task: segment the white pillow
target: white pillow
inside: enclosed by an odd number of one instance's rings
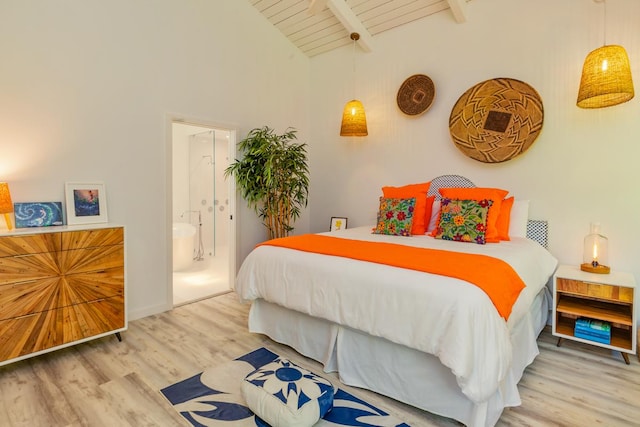
[[[333,407],[334,389],[332,383],[326,379],[318,376],[286,359],[278,359],[263,366],[246,376],[241,386],[241,391],[249,408],[259,417],[274,427],[309,427],[314,425]]]
[[[427,228],[427,233],[431,232],[436,227],[436,223],[439,213],[441,203],[440,200],[434,200],[432,207],[431,213],[431,217]]]
[[[526,237],[527,232],[527,228],[529,205],[529,200],[514,200],[514,202],[511,210],[509,228],[509,237]]]

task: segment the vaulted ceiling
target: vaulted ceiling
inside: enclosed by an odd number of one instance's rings
[[[311,57],[351,43],[350,34],[356,31],[360,36],[358,43],[365,52],[375,49],[374,35],[439,12],[451,13],[456,22],[462,23],[466,20],[467,0],[247,0],[307,56]]]

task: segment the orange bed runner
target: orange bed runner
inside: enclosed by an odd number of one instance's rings
[[[414,247],[391,243],[363,241],[311,234],[267,240],[259,245],[269,245],[328,255],[344,257],[457,278],[467,281],[481,288],[490,298],[501,316],[507,320],[518,296],[525,286],[522,280],[509,264],[497,258],[484,255],[461,253],[434,249]]]

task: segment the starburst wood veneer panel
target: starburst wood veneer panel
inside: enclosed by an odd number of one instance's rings
[[[124,230],[120,227],[102,229],[45,233],[29,235],[0,237],[0,364],[9,360],[110,332],[123,330],[126,326],[124,296]]]

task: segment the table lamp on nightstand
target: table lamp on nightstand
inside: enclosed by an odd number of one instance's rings
[[[14,209],[8,184],[5,182],[0,182],[0,213],[5,215],[4,216],[8,231],[13,229],[12,221],[9,214],[15,211]]]
[[[585,237],[584,242],[583,262],[580,266],[581,270],[593,273],[604,274],[610,273],[610,268],[608,265],[608,239],[604,236],[600,234],[600,223],[592,223],[590,233]]]

